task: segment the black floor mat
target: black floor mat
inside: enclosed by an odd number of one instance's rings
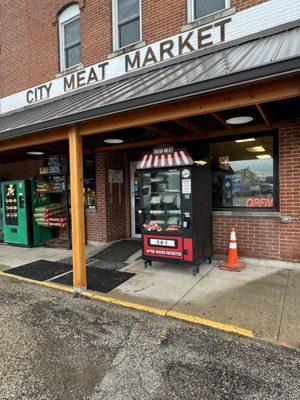
[[[68,265],[63,263],[44,260],[39,260],[34,262],[30,263],[14,268],[6,270],[7,273],[28,278],[39,281],[44,281],[46,280],[62,274],[71,270],[73,268]]]
[[[90,290],[107,293],[114,289],[129,279],[136,275],[134,274],[125,272],[113,271],[103,269],[95,267],[87,267],[87,288]],[[57,278],[53,282],[71,286],[73,285],[73,272],[64,276]]]
[[[96,254],[92,256],[93,259],[109,261],[118,262],[125,262],[128,258],[141,249],[141,242],[136,240],[123,240],[113,244]]]

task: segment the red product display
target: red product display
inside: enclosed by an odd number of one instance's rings
[[[208,259],[211,263],[212,251],[212,208],[211,201],[212,193],[211,170],[194,164],[193,160],[188,152],[183,149],[179,150],[169,147],[152,150],[152,154],[143,154],[137,168],[140,173],[141,208],[139,212],[142,220],[142,234],[143,256],[145,267],[155,261],[172,262],[192,266],[194,276],[199,270],[199,265]]]

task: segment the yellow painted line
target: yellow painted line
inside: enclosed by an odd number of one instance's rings
[[[141,304],[124,301],[120,299],[102,295],[98,293],[90,291],[87,291],[82,293],[83,296],[113,304],[119,305],[125,307],[134,309],[151,313],[159,315],[166,315],[167,311],[166,309],[162,309],[145,305],[141,305]]]
[[[71,293],[73,293],[73,289],[74,288],[63,285],[52,282],[46,281],[39,281],[24,277],[11,274],[7,272],[1,271],[0,270],[0,275],[3,276],[4,276],[17,280],[35,284],[46,287],[48,287],[65,291]]]
[[[81,294],[81,296],[92,299],[125,307],[159,315],[166,316],[190,322],[195,324],[202,325],[225,331],[238,334],[249,337],[253,337],[253,331],[233,325],[226,324],[202,318],[194,315],[186,314],[170,310],[153,307],[136,303],[129,302],[116,298],[111,297],[95,292],[87,290]],[[39,285],[65,291],[73,294],[73,289],[74,288],[52,282],[44,281],[43,282],[15,275],[0,271],[0,275],[12,278],[18,280]]]
[[[175,311],[169,310],[166,315],[171,317],[190,322],[197,324],[203,325],[221,330],[238,334],[249,337],[253,337],[253,331],[246,329],[238,327],[238,326],[221,323],[215,321],[209,320],[196,316],[188,314],[180,313]]]
[[[71,293],[73,293],[73,287],[70,287],[65,285],[59,284],[49,281],[45,281],[40,283],[42,284],[40,285],[48,287],[65,291]]]
[[[82,295],[89,298],[98,300],[123,306],[129,308],[165,316],[173,317],[174,318],[183,320],[197,324],[203,325],[225,331],[239,334],[245,336],[249,337],[253,337],[253,331],[232,325],[217,322],[210,320],[204,319],[200,317],[192,315],[180,313],[175,311],[169,311],[166,309],[162,309],[125,301],[107,296],[95,292],[89,291],[85,291]]]

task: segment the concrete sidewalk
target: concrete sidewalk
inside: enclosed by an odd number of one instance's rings
[[[135,308],[147,310],[158,309],[162,315],[171,316],[196,322],[205,323],[222,328],[223,325],[242,328],[241,330],[253,331],[255,337],[276,343],[283,343],[291,347],[300,349],[300,269],[280,268],[261,264],[256,266],[248,264],[243,271],[236,273],[220,270],[218,266],[219,260],[214,260],[212,265],[204,264],[200,267],[200,273],[193,278],[190,268],[173,264],[155,263],[145,270],[142,259],[131,263],[121,270],[137,274],[135,276],[107,294],[100,295],[95,292],[86,293],[87,297],[108,301],[108,298],[117,304],[136,305]],[[56,261],[72,256],[69,250],[43,248],[23,248],[4,245],[0,245],[0,272],[5,270],[41,259]],[[99,246],[87,246],[87,256],[91,257],[107,245]]]
[[[1,242],[0,247],[0,271],[4,271],[10,268],[13,268],[42,259],[55,262],[72,256],[72,251],[67,249],[59,248],[37,247],[34,248],[8,245]],[[88,245],[86,248],[87,257],[89,257],[105,248],[109,244],[102,244],[104,245],[92,246]]]
[[[300,271],[248,265],[242,272],[234,273],[218,269],[218,261],[214,261],[212,265],[205,264],[201,266],[199,275],[194,279],[189,270],[175,265],[156,263],[151,267],[145,270],[141,261],[137,261],[122,270],[138,274],[111,292],[110,296],[123,300],[169,310],[173,312],[191,315],[225,324],[235,325],[253,331],[255,337],[267,340],[276,343],[285,343],[291,347],[300,348]]]

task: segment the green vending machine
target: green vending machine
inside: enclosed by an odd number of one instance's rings
[[[41,230],[35,222],[33,217],[34,209],[39,205],[36,197],[36,193],[35,189],[36,185],[35,180],[15,180],[11,181],[2,182],[2,194],[3,216],[3,228],[4,242],[12,244],[27,246],[38,246],[40,242],[51,237],[51,229],[44,228],[41,233]]]

